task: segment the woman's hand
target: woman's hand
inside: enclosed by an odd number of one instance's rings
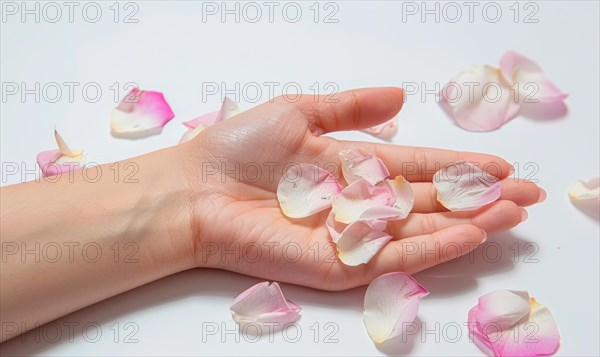
[[[359,142],[340,141],[319,135],[337,131],[362,129],[382,123],[396,115],[402,107],[404,93],[398,88],[348,90],[333,97],[334,103],[327,103],[326,97],[304,96],[294,104],[280,98],[247,111],[207,129],[192,141],[182,145],[187,158],[184,170],[190,189],[192,247],[196,266],[225,269],[270,280],[292,283],[327,290],[340,290],[366,284],[379,275],[393,271],[417,272],[469,252],[485,241],[487,235],[508,230],[526,219],[527,213],[522,207],[544,200],[545,192],[532,183],[508,177],[511,165],[499,157],[483,154]],[[347,266],[339,261],[325,225],[327,211],[302,219],[291,219],[282,214],[276,195],[279,180],[289,164],[308,163],[330,169],[339,167],[338,152],[350,147],[379,156],[390,170],[391,176],[402,175],[411,182],[415,195],[415,206],[406,220],[389,222],[388,231],[394,238],[368,264],[354,267]],[[466,159],[502,179],[502,198],[498,201],[474,212],[449,212],[437,203],[435,190],[431,181],[434,173],[446,164]]]

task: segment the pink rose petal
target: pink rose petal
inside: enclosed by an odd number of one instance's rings
[[[253,323],[262,324],[269,323],[281,325],[292,322],[298,319],[301,307],[285,298],[277,282],[270,283],[268,282],[263,282],[253,286],[242,293],[238,296],[230,307],[233,319],[240,324]]]
[[[596,200],[600,199],[600,178],[598,177],[587,181],[581,180],[578,181],[570,187],[568,193],[570,198],[575,201]]]
[[[397,120],[398,119],[394,118],[386,122],[363,130],[365,132],[376,137],[386,140],[391,140],[397,131]]]
[[[499,199],[501,195],[502,184],[499,179],[469,163],[463,161],[448,166],[440,170],[434,174],[433,183],[437,190],[437,199],[443,206],[452,211],[466,211],[475,210]]]
[[[346,265],[351,266],[355,266],[368,263],[386,243],[393,238],[383,230],[388,223],[384,221],[376,221],[371,223],[383,229],[374,229],[368,222],[356,221],[345,228],[339,236],[335,243],[338,251],[338,258]]]
[[[540,66],[527,57],[513,51],[509,51],[503,55],[500,61],[500,67],[505,78],[509,80],[513,85],[517,84],[521,100],[532,102],[540,102],[549,103],[562,101],[569,95],[560,91],[557,86],[546,77]]]
[[[443,88],[440,94],[440,104],[443,108],[456,122],[462,128],[472,131],[490,131],[498,128],[517,114],[519,107],[510,88],[510,84],[504,78],[499,69],[489,66],[475,66],[460,73],[447,84]]]
[[[222,120],[223,116],[222,110],[218,110],[220,111],[215,111],[207,113],[188,121],[181,123],[185,126],[191,129],[193,129],[200,125],[202,125],[206,127],[211,125]]]
[[[385,180],[377,185],[373,185],[364,179],[358,179],[342,190],[341,194],[334,198],[332,205],[332,211],[335,215],[335,221],[348,224],[356,221],[375,220],[385,220],[385,221],[402,219],[406,218],[412,207],[414,201],[410,184],[400,176],[393,180]]]
[[[545,356],[555,353],[560,343],[560,335],[555,321],[550,311],[544,306],[540,304],[525,291],[500,290],[480,297],[478,304],[469,311],[468,326],[476,344],[485,352],[491,355],[498,356]]]
[[[378,344],[403,334],[408,326],[413,323],[417,315],[419,304],[421,299],[430,293],[407,273],[401,272],[392,272],[381,276],[375,279],[368,287],[365,296],[363,318],[367,331],[371,339]]]
[[[302,218],[312,215],[328,208],[331,206],[333,198],[341,192],[342,188],[336,179],[326,170],[322,169],[315,165],[305,164],[300,164],[289,167],[291,168],[280,180],[277,191],[277,196],[281,209],[286,216],[293,218]]]
[[[174,114],[164,97],[162,93],[158,92],[140,90],[134,87],[125,97],[112,112],[111,117],[111,132],[113,136],[132,139],[146,137],[152,135],[159,134],[164,126],[174,117]]]
[[[221,121],[226,120],[240,113],[240,110],[238,106],[234,101],[227,97],[225,97],[223,101],[219,110],[202,115],[194,119],[182,123],[186,126],[191,129],[196,128],[199,124],[207,127]]]
[[[183,122],[183,125],[189,128],[181,138],[179,144],[190,140],[202,132],[205,128],[224,120],[226,120],[240,113],[240,110],[236,103],[226,96],[219,110],[202,115],[189,121]]]
[[[36,160],[41,170],[44,177],[57,175],[80,169],[85,164],[86,160],[82,150],[80,149],[73,149],[69,147],[59,133],[55,129],[54,134],[55,140],[59,149],[46,150],[41,152],[36,156]]]
[[[392,207],[396,200],[394,193],[388,186],[377,186],[370,184],[366,179],[358,179],[342,190],[341,194],[334,198],[332,204],[332,211],[334,212],[336,221],[348,224],[360,220],[378,219],[391,218],[397,215],[396,210]]]
[[[363,178],[373,185],[377,184],[387,178],[390,174],[387,168],[379,158],[371,155],[362,155],[357,150],[351,149],[340,151],[341,166],[343,175],[347,183],[349,184],[361,178]]]
[[[399,210],[399,215],[403,218],[407,217],[414,205],[414,194],[412,188],[410,184],[403,176],[399,175],[393,180],[387,180],[383,182],[388,185],[394,193],[396,197],[396,200],[393,207]]]

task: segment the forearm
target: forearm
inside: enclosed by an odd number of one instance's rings
[[[75,172],[71,180],[65,172],[57,182],[32,182],[1,188],[1,218],[2,268],[0,274],[0,311],[2,326],[2,341],[76,310],[157,279],[193,266],[193,256],[190,251],[188,191],[178,161],[179,149],[174,147],[113,164],[100,166],[101,178],[94,180],[95,171],[86,176],[81,172]],[[126,163],[129,172],[137,168],[137,173],[126,180],[123,174]]]

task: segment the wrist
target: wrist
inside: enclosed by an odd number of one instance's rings
[[[134,163],[139,173],[139,179],[132,183],[123,183],[123,185],[132,185],[128,189],[131,195],[130,204],[132,204],[130,228],[136,231],[134,235],[152,259],[159,274],[164,276],[195,267],[194,261],[191,225],[191,207],[189,187],[184,170],[185,156],[181,147],[175,146],[132,159],[120,162],[119,164]]]

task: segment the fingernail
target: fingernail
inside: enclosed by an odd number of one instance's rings
[[[528,219],[528,212],[523,208],[521,208],[521,216],[522,214],[521,222],[523,222]]]
[[[480,228],[480,230],[482,233],[483,235],[483,239],[482,237],[481,243],[482,243],[486,242],[487,238],[487,232],[483,229]]]
[[[509,170],[509,174],[508,175],[509,177],[513,175],[515,171],[515,167],[513,166],[511,166]]]
[[[547,193],[544,189],[540,188],[539,187],[540,193],[537,203],[540,203],[545,201],[547,197]]]

